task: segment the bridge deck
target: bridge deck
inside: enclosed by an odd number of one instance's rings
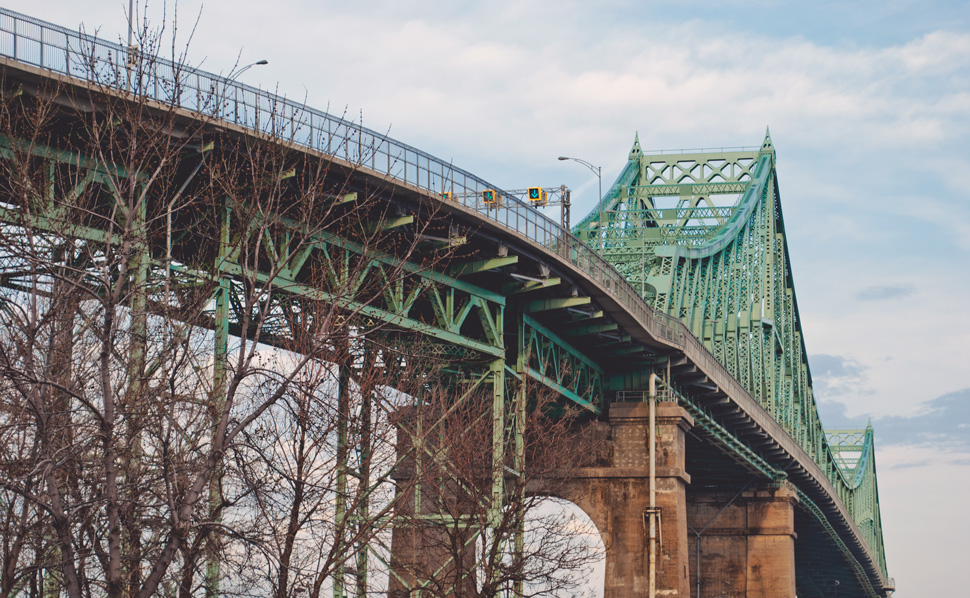
[[[475,237],[476,247],[502,245],[519,260],[520,271],[542,271],[569,283],[531,295],[530,300],[564,300],[573,296],[588,297],[605,321],[615,323],[628,346],[643,346],[647,353],[668,358],[679,386],[679,396],[703,429],[707,439],[760,476],[777,481],[788,479],[832,543],[841,546],[862,567],[861,573],[879,595],[891,588],[876,552],[864,542],[863,535],[827,474],[680,320],[654,309],[611,263],[583,241],[497,186],[421,151],[349,122],[240,83],[192,69],[182,69],[175,87],[157,84],[175,78],[175,66],[160,60],[138,80],[128,79],[125,49],[7,11],[0,11],[0,64],[6,88],[19,84],[28,92],[39,89],[46,79],[59,78],[77,89],[90,89],[93,104],[104,87],[92,84],[109,69],[117,82],[115,92],[122,97],[129,86],[162,106],[175,106],[189,121],[202,113],[213,119],[212,130],[239,135],[271,134],[315,159],[330,161],[359,179],[361,186],[385,188],[394,202],[414,210],[432,209],[438,219],[458,222]],[[595,353],[577,346],[572,349],[620,377],[641,374],[642,365],[624,373]],[[487,273],[471,280],[486,292],[496,279]],[[491,203],[482,198],[485,190],[496,190],[502,201]],[[599,396],[603,408],[609,397]]]

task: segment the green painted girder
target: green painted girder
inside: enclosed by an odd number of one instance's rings
[[[618,325],[607,323],[605,324],[599,324],[582,326],[564,331],[561,335],[566,338],[572,338],[585,336],[608,332],[614,332],[618,330]]]
[[[457,289],[492,303],[505,306],[506,298],[500,293],[474,285],[421,265],[401,260],[393,256],[369,249],[365,252],[364,247],[360,244],[324,230],[319,230],[312,233],[313,238],[306,241],[307,245],[339,247],[339,248],[358,255],[366,254],[368,259],[400,270],[410,275],[417,276],[435,284]],[[279,222],[296,228],[297,224],[281,218]]]
[[[368,230],[373,233],[374,232],[386,231],[403,226],[411,224],[414,222],[414,215],[405,215],[389,218],[385,218],[368,226]]]
[[[66,221],[56,213],[35,213],[25,214],[19,211],[0,206],[0,221],[9,224],[26,227],[36,230],[66,234],[71,237],[77,239],[96,242],[106,242],[114,244],[120,243],[121,239],[117,234],[112,234],[99,229],[72,222]]]
[[[504,355],[504,343],[500,324],[505,298],[498,294],[469,284],[449,276],[370,249],[365,252],[361,245],[325,231],[317,231],[301,236],[296,223],[284,222],[293,228],[275,232],[275,240],[270,239],[261,244],[270,263],[285,265],[272,280],[277,293],[330,303],[379,321],[495,356]],[[327,278],[325,288],[300,282],[299,273],[311,257],[316,256],[315,261]],[[243,267],[233,260],[227,260],[220,268],[222,273],[235,277],[247,275],[265,283],[271,282],[267,273],[245,273]],[[419,301],[430,306],[435,316],[434,322],[426,322],[412,318],[409,313]],[[464,333],[465,324],[472,315],[476,316],[485,337],[473,338]],[[381,301],[359,301],[359,289],[379,287]],[[290,245],[298,243],[299,252],[291,251]],[[365,262],[358,261],[366,254]]]
[[[594,320],[600,319],[604,317],[604,312],[601,310],[597,310],[593,309],[588,311],[570,310],[569,316],[570,318],[570,325],[580,324]]]
[[[507,284],[503,286],[503,294],[507,296],[517,294],[551,288],[561,284],[561,279],[557,277],[549,277],[549,278],[534,280],[521,280],[517,282]]]
[[[344,193],[346,194],[338,195],[333,197],[334,203],[337,205],[343,204],[345,203],[356,202],[358,198],[358,194],[356,192]]]
[[[76,169],[79,173],[73,180],[74,184],[63,195],[62,204],[69,204],[75,201],[93,185],[102,186],[108,195],[114,195],[114,180],[131,177],[140,182],[146,179],[145,175],[137,172],[131,173],[125,168],[102,164],[98,161],[75,152],[67,151],[36,143],[30,143],[0,135],[0,159],[18,161],[27,155],[42,159],[47,165],[48,174],[44,189],[38,189],[28,209],[13,209],[0,206],[0,218],[3,222],[42,231],[57,232],[77,239],[115,244],[121,241],[119,236],[85,224],[66,212],[54,201],[55,185],[53,170],[55,165],[66,165]],[[118,201],[114,206],[125,218],[129,217],[126,204]],[[97,214],[87,214],[94,219],[100,218]]]
[[[708,185],[720,183],[742,183],[751,179],[752,175],[751,169],[757,158],[748,150],[710,152],[706,151],[668,153],[657,155],[644,155],[636,139],[631,155],[638,159],[638,167],[637,186],[646,186],[667,185],[674,186],[695,185]]]
[[[493,344],[499,337],[495,334],[490,334],[489,342],[467,337],[460,332],[461,324],[473,307],[479,311],[486,308],[478,298],[471,298],[459,312],[443,311],[438,313],[439,318],[435,325],[408,317],[402,313],[380,308],[361,302],[351,295],[329,292],[294,281],[287,280],[279,276],[273,277],[263,273],[247,273],[240,265],[228,263],[222,266],[221,272],[232,277],[250,277],[262,283],[273,282],[277,294],[298,296],[315,302],[323,302],[337,306],[345,311],[362,315],[390,325],[412,331],[444,341],[464,346],[488,355],[504,356],[505,351],[504,347]],[[433,295],[435,300],[440,303],[441,299],[436,293],[437,287],[429,286],[425,288]],[[283,306],[282,314],[289,312],[292,304]],[[277,335],[285,335],[286,331],[280,330]],[[242,321],[242,317],[236,316],[235,321]]]
[[[534,313],[568,308],[573,307],[579,307],[591,304],[591,297],[568,297],[566,298],[555,298],[532,301],[527,304],[525,310],[528,313]]]
[[[124,166],[106,164],[77,152],[59,149],[37,143],[30,143],[23,140],[15,139],[8,136],[0,135],[0,158],[11,159],[18,152],[43,158],[57,163],[64,164],[91,171],[103,177],[108,176],[126,180],[131,174]],[[134,176],[136,181],[143,182],[148,178],[143,173],[135,172]]]
[[[703,183],[634,185],[627,187],[631,195],[647,196],[651,197],[670,196],[708,195],[723,194],[741,194],[747,187],[747,182]]]
[[[749,447],[740,441],[729,431],[721,425],[700,405],[689,398],[689,394],[679,391],[672,385],[668,383],[671,392],[678,402],[694,419],[696,424],[704,430],[720,448],[724,453],[751,473],[776,482],[788,478],[785,473],[777,469]]]
[[[775,150],[768,134],[760,148],[745,151],[680,153],[645,156],[636,141],[626,166],[597,207],[576,226],[572,231],[616,267],[654,309],[679,319],[821,467],[860,529],[868,529],[865,539],[886,575],[884,552],[877,503],[871,445],[856,450],[865,453],[851,469],[845,468],[847,449],[833,449],[819,420],[795,296],[775,167]]]
[[[601,413],[604,400],[604,371],[598,364],[578,351],[568,342],[526,314],[522,314],[519,327],[520,359],[526,375],[555,390],[578,405],[595,413]]]
[[[505,257],[496,257],[473,261],[463,264],[452,266],[449,271],[450,275],[458,278],[465,276],[488,271],[515,264],[518,262],[518,256],[507,256]]]
[[[229,244],[236,249],[227,251],[215,272],[197,271],[175,263],[167,270],[189,285],[211,284],[216,275],[237,279],[249,278],[274,289],[267,308],[279,311],[267,324],[267,331],[286,338],[292,335],[290,313],[298,301],[327,302],[376,321],[419,332],[425,336],[466,347],[488,355],[503,356],[505,352],[501,329],[505,300],[501,294],[474,286],[447,275],[371,250],[365,251],[360,244],[324,231],[309,231],[294,222],[279,217],[272,224],[255,222],[246,230],[233,230]],[[0,137],[0,159],[18,159],[17,153],[23,151],[54,164],[65,164],[78,170],[77,184],[56,202],[39,195],[37,208],[26,211],[0,207],[0,220],[6,223],[107,245],[118,245],[123,239],[96,228],[77,223],[55,205],[68,206],[91,185],[98,184],[111,191],[109,176],[128,176],[124,169],[103,165],[95,159],[37,144],[28,144]],[[261,257],[272,272],[249,272],[239,261],[239,250],[250,245],[261,248]],[[299,275],[312,260],[326,276],[328,288],[304,283]],[[358,300],[357,293],[370,280],[376,280],[381,290],[379,302]],[[419,301],[431,306],[435,318],[431,323],[410,317],[410,311]],[[230,297],[232,320],[228,324],[236,331],[245,318],[240,305]],[[475,317],[483,336],[469,336],[465,331],[469,316]],[[165,263],[157,257],[152,262],[156,272],[166,271]],[[394,225],[413,221],[413,215],[389,222]],[[241,236],[259,234],[259,242],[248,242]]]

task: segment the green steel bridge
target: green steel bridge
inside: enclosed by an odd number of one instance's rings
[[[6,92],[34,94],[52,79],[82,91],[109,80],[120,98],[131,91],[178,110],[185,121],[211,117],[213,135],[271,134],[315,160],[325,160],[350,183],[338,202],[353,204],[358,194],[378,193],[386,210],[372,224],[434,247],[449,246],[457,257],[447,269],[429,269],[399,259],[390,245],[377,255],[353,239],[321,231],[295,255],[289,254],[287,230],[268,240],[266,261],[285,260],[271,301],[276,314],[269,332],[281,338],[297,334],[294,313],[303,301],[331,298],[383,324],[432,339],[445,352],[467,361],[481,381],[494,385],[494,452],[499,459],[515,435],[515,400],[503,391],[512,379],[528,377],[599,418],[608,418],[611,404],[641,394],[651,373],[664,379],[663,393],[695,418],[686,453],[692,486],[738,488],[737,479],[787,486],[797,493],[795,558],[799,596],[829,596],[833,579],[838,579],[840,596],[888,596],[893,589],[884,554],[872,429],[826,431],[819,419],[791,271],[773,145],[767,134],[761,147],[741,151],[644,153],[635,141],[621,174],[593,211],[569,231],[501,188],[433,156],[348,121],[228,79],[161,60],[133,76],[126,48],[6,10],[0,10],[0,63]],[[217,340],[239,332],[247,318],[232,298],[246,267],[222,243],[204,275],[219,277],[212,318]],[[9,136],[0,138],[0,158],[10,160],[25,152],[55,169],[70,169],[83,186],[108,186],[105,165],[62,146],[30,144]],[[200,276],[189,238],[182,247],[148,247],[144,262],[144,276]],[[361,288],[385,278],[393,268],[411,273],[406,286],[387,288],[365,305],[314,285],[308,272],[329,272],[332,287]],[[56,215],[27,215],[0,201],[0,216],[8,226],[51,228]],[[345,280],[332,264],[351,259],[369,261],[356,280]],[[78,224],[74,235],[92,242],[114,242],[109,233]],[[2,284],[16,288],[16,274],[6,272]],[[175,174],[190,181],[194,170]]]

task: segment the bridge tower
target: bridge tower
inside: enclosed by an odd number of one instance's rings
[[[5,196],[0,216],[9,230],[95,246],[85,267],[100,268],[125,240],[104,223],[123,213],[137,238],[132,281],[162,281],[168,304],[136,294],[130,312],[171,317],[175,305],[185,325],[211,327],[214,344],[213,396],[224,395],[230,335],[261,334],[259,342],[287,348],[297,338],[320,344],[314,321],[342,321],[356,313],[360,338],[377,338],[395,352],[420,337],[448,365],[456,387],[479,388],[487,400],[474,415],[490,424],[477,450],[487,491],[485,530],[512,493],[555,494],[580,506],[596,524],[607,545],[607,597],[646,596],[650,519],[656,515],[647,495],[651,431],[657,433],[657,503],[660,513],[659,596],[824,597],[839,579],[839,595],[882,597],[891,591],[883,549],[872,430],[826,432],[819,421],[794,289],[771,137],[755,148],[644,153],[637,138],[618,179],[592,212],[570,232],[471,172],[361,126],[223,77],[159,61],[133,84],[129,50],[0,9],[0,60],[7,98],[19,102],[50,101],[45,85],[62,85],[74,101],[56,101],[59,132],[37,144],[10,134],[0,139],[0,162],[9,174],[37,171],[40,183],[23,187],[29,210]],[[141,182],[136,172],[126,176],[96,138],[81,140],[76,125],[110,101],[125,107],[134,88],[152,110],[166,108],[176,126],[152,127],[178,138],[183,169],[161,170],[171,189],[124,209],[110,176]],[[514,386],[524,379],[584,413],[586,424],[573,432],[590,451],[577,470],[515,487],[523,469],[522,426],[530,398]],[[287,158],[251,181],[285,193],[275,207],[260,204],[245,227],[241,216],[265,195],[248,191],[230,200],[206,179],[215,158],[232,165],[255,139]],[[396,558],[425,569],[442,567],[440,555],[416,548],[405,527],[395,528]],[[352,485],[347,430],[337,427],[337,495]],[[642,391],[657,374],[665,383],[657,427],[651,426]],[[30,287],[31,270],[10,267],[0,285],[19,292]],[[219,515],[202,507],[178,509],[186,530]],[[294,221],[278,208],[298,199],[311,202],[313,219]],[[420,488],[399,513],[417,520],[430,512]],[[369,512],[367,498],[360,509],[335,500],[336,519],[343,524]],[[196,190],[204,208],[171,212],[185,189]],[[217,469],[222,451],[216,449],[197,478],[200,489]],[[206,580],[215,594],[222,574],[214,558]],[[343,562],[331,573],[336,594],[349,573]],[[415,575],[391,590],[420,594]],[[430,524],[463,525],[461,511]],[[323,171],[332,176],[317,188],[309,174]],[[62,567],[99,564],[65,556]],[[106,119],[102,132],[123,125],[126,119]],[[349,410],[347,391],[340,390],[337,409]],[[366,453],[409,449],[400,446],[368,447]],[[93,211],[77,203],[80,195],[92,199]],[[79,287],[95,280],[80,269]],[[331,225],[339,218],[353,224],[343,229]],[[454,566],[475,567],[460,555]],[[449,503],[447,486],[435,499]],[[358,472],[365,490],[372,479]]]
[[[644,152],[636,135],[625,167],[597,206],[571,230],[576,236],[609,261],[655,311],[679,320],[717,362],[821,468],[849,509],[883,575],[886,569],[874,469],[860,470],[873,466],[872,433],[826,434],[819,420],[793,283],[776,168],[776,153],[769,131],[756,147]],[[695,442],[687,442],[686,474],[695,481],[686,491],[692,596],[738,595],[753,596],[795,596],[795,561],[825,564],[824,550],[812,533],[799,542],[795,529],[806,529],[805,512],[817,516],[818,507],[777,468],[749,478],[712,475],[714,469],[700,453],[708,451]],[[744,426],[723,399],[702,399],[720,389],[694,365],[671,355],[667,364],[671,391],[697,420],[705,435],[717,437],[722,431],[737,436]],[[831,581],[802,564],[798,578],[799,595],[823,595]],[[756,440],[747,445],[756,459],[771,460],[774,449]],[[614,388],[631,388],[629,375]]]

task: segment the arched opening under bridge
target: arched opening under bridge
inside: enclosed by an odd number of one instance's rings
[[[552,590],[556,596],[584,598],[602,598],[604,593],[606,538],[588,514],[578,505],[568,500],[553,496],[537,496],[525,517],[524,555],[532,561],[527,563],[526,568],[536,579],[526,585],[527,595],[543,590]]]

